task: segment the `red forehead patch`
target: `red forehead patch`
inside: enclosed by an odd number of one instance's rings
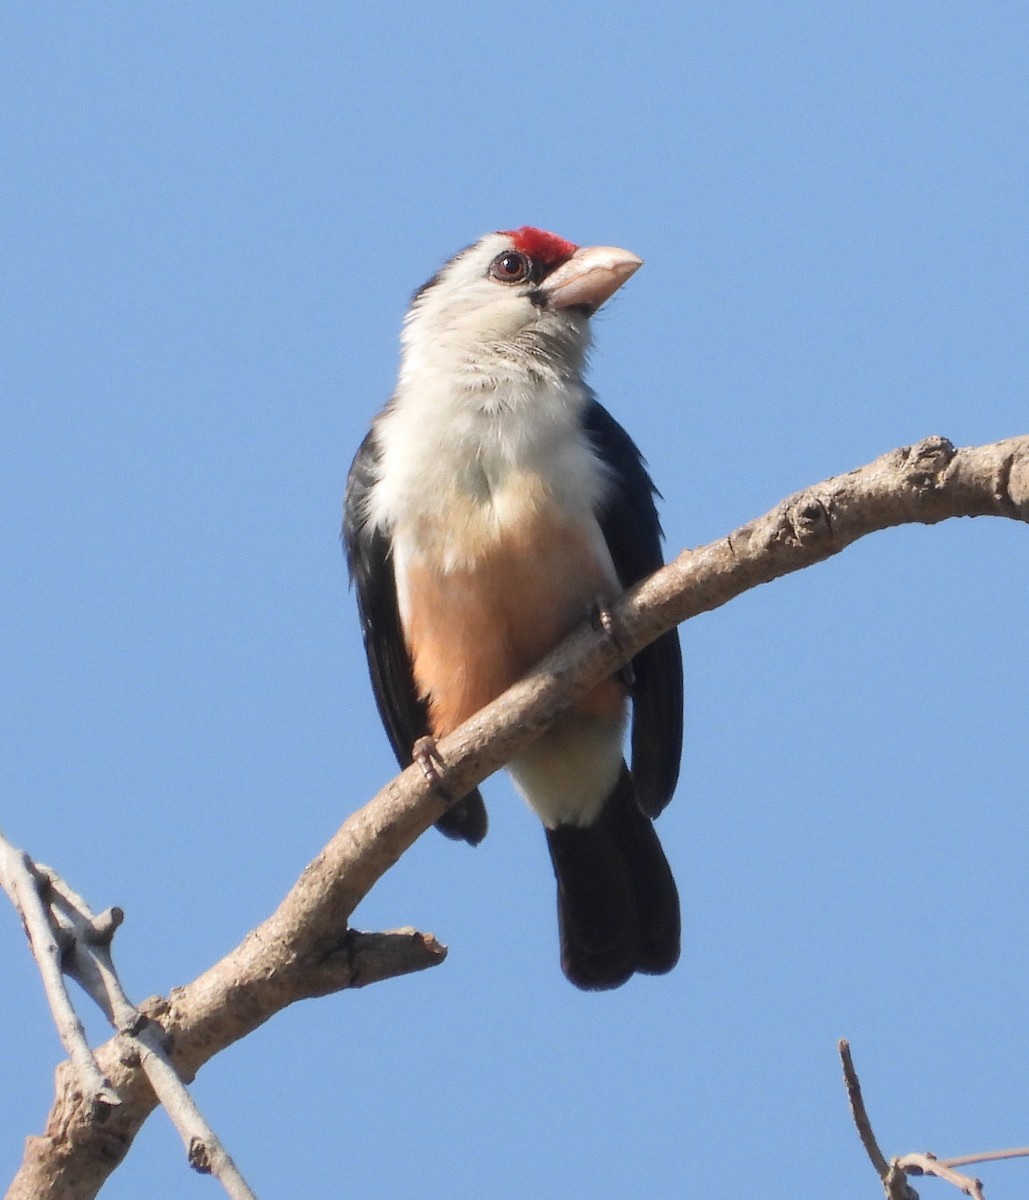
[[[516,230],[499,231],[512,239],[516,249],[534,260],[547,264],[554,264],[567,259],[578,249],[577,245],[554,234],[531,226],[522,226]]]

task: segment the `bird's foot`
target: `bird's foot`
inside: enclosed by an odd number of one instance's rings
[[[595,598],[591,613],[591,622],[596,630],[603,633],[618,651],[624,650],[624,640],[622,626],[605,598],[599,596]],[[630,688],[635,684],[635,676],[631,660],[620,668],[617,676]]]
[[[446,765],[440,753],[434,737],[427,735],[417,739],[412,749],[412,760],[419,765],[426,781],[435,792],[445,799],[450,799],[449,794],[443,784],[439,768]]]

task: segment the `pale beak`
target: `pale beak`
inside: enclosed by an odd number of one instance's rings
[[[569,259],[546,277],[540,285],[540,289],[551,307],[558,309],[580,306],[586,307],[591,313],[600,307],[643,263],[642,259],[626,250],[607,245],[579,248]]]

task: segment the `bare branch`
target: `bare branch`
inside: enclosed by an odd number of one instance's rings
[[[448,794],[461,797],[523,748],[573,702],[673,625],[722,605],[745,591],[834,555],[862,536],[897,524],[937,522],[951,517],[994,515],[1029,521],[1029,436],[960,451],[940,437],[892,452],[862,468],[791,496],[765,515],[707,546],[680,554],[675,561],[621,598],[611,611],[619,631],[618,646],[587,622],[527,677],[439,743],[441,780]],[[417,764],[400,775],[345,823],[303,873],[277,910],[223,960],[170,996],[160,1020],[172,1038],[172,1060],[178,1073],[187,1079],[212,1056],[297,999],[438,963],[442,952],[432,938],[400,933],[388,969],[367,941],[345,928],[349,916],[378,879],[446,807]],[[156,1102],[138,1067],[123,1061],[116,1041],[99,1049],[98,1061],[123,1100],[103,1127],[94,1122],[59,1067],[56,1100],[43,1136],[29,1140],[26,1159],[7,1200],[93,1196],[120,1158]]]
[[[1029,1147],[970,1155],[948,1159],[940,1159],[930,1152],[909,1154],[893,1158],[887,1163],[878,1145],[865,1107],[847,1039],[840,1039],[838,1046],[853,1117],[862,1143],[882,1183],[888,1200],[918,1200],[918,1195],[908,1182],[908,1175],[928,1175],[949,1183],[973,1200],[985,1200],[981,1180],[954,1170],[957,1166],[1020,1157],[1029,1157]]]
[[[121,1102],[96,1064],[63,982],[65,973],[75,979],[123,1037],[184,1142],[190,1164],[200,1172],[215,1174],[232,1200],[257,1200],[171,1065],[163,1043],[164,1034],[153,1020],[143,1017],[125,995],[110,955],[113,934],[124,918],[120,909],[109,909],[98,916],[52,869],[34,863],[26,853],[17,851],[0,834],[0,880],[21,913],[62,1040],[79,1075],[83,1098],[98,1119],[104,1119],[99,1106],[113,1107]]]
[[[1008,1160],[1018,1158],[1029,1157],[1029,1147],[1023,1147],[996,1151],[989,1151],[939,1160],[944,1167],[953,1168],[966,1165],[973,1165],[987,1162]]]
[[[854,1066],[848,1039],[839,1039],[838,1050],[843,1068],[845,1084],[853,1118],[862,1143],[873,1166],[881,1180],[886,1180],[889,1170],[889,1166],[877,1143],[866,1111],[858,1077]]]
[[[138,1060],[154,1092],[184,1142],[189,1164],[201,1173],[215,1175],[232,1200],[256,1200],[253,1193],[173,1067],[166,1053],[164,1032],[154,1018],[145,1018],[126,996],[113,963],[110,942],[123,917],[120,909],[109,909],[98,917],[62,880],[51,872],[57,921],[76,932],[64,965],[66,972],[76,979],[124,1038],[127,1056]]]
[[[201,1174],[214,1174],[232,1200],[256,1200],[255,1196],[217,1136],[199,1110],[189,1091],[177,1074],[166,1053],[163,1034],[156,1022],[144,1021],[142,1029],[129,1037],[130,1044],[138,1051],[140,1063],[160,1103],[164,1107],[183,1140],[190,1165]]]
[[[60,1039],[76,1071],[83,1105],[92,1116],[102,1106],[113,1107],[121,1102],[98,1066],[88,1045],[84,1029],[74,1010],[64,982],[62,961],[72,944],[71,935],[63,936],[51,926],[47,905],[43,898],[51,883],[48,874],[38,870],[28,855],[17,850],[0,833],[0,882],[22,919],[31,950],[39,969],[47,998]]]
[[[951,1184],[973,1200],[985,1200],[980,1180],[954,1171],[930,1153],[912,1153],[896,1159],[893,1164],[900,1173],[920,1174],[935,1177]]]

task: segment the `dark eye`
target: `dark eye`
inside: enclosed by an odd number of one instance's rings
[[[528,278],[530,273],[530,264],[528,258],[518,251],[510,250],[499,255],[492,263],[490,269],[490,276],[499,281],[509,283],[519,283]]]

